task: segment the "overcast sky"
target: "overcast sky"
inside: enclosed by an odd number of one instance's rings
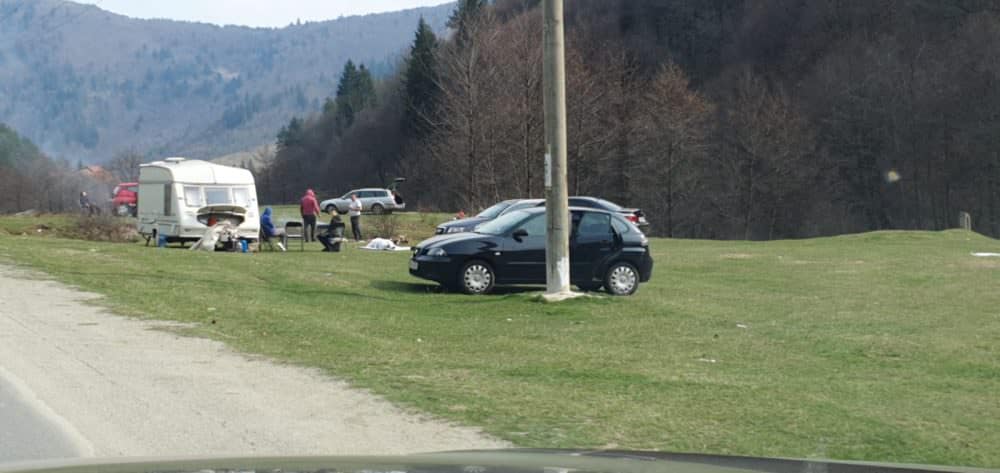
[[[140,18],[161,18],[212,23],[223,25],[228,24],[252,26],[282,27],[299,20],[304,21],[322,21],[344,16],[391,11],[449,3],[453,0],[74,0],[80,3],[96,4],[103,9],[128,16]]]

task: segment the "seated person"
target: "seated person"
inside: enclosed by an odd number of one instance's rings
[[[261,216],[261,230],[262,242],[266,242],[270,244],[276,244],[281,251],[286,251],[285,246],[279,241],[273,242],[270,240],[274,237],[280,237],[280,233],[276,229],[272,220],[272,209],[267,206]]]
[[[345,225],[335,209],[330,210],[331,220],[325,233],[317,236],[317,238],[324,246],[323,252],[339,252],[345,229]]]

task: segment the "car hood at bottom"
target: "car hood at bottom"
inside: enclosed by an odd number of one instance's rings
[[[773,459],[747,457],[649,452],[576,450],[498,450],[436,453],[405,456],[374,456],[259,458],[204,458],[144,460],[68,460],[0,465],[0,473],[114,473],[251,472],[272,473],[276,471],[288,472],[389,473],[710,473],[765,473],[912,473],[925,472],[996,473],[1000,471],[977,468],[815,460]]]

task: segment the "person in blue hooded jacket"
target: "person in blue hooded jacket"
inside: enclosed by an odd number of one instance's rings
[[[280,236],[276,230],[272,220],[272,209],[267,206],[261,216],[261,223],[260,223],[263,242],[272,243],[271,238]],[[286,250],[283,244],[280,241],[276,242],[279,249],[284,252]]]

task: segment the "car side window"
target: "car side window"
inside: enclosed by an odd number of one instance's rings
[[[592,201],[584,199],[578,199],[571,198],[569,201],[569,206],[574,207],[593,208],[595,207]]]
[[[611,216],[607,214],[594,212],[586,212],[581,217],[577,232],[579,237],[590,238],[594,238],[605,237],[611,234]]]
[[[625,235],[631,231],[631,226],[626,222],[620,219],[612,219],[612,224],[616,232],[620,235]]]
[[[541,214],[533,217],[521,224],[519,228],[528,232],[528,236],[544,236],[546,233],[546,223],[545,214]]]

